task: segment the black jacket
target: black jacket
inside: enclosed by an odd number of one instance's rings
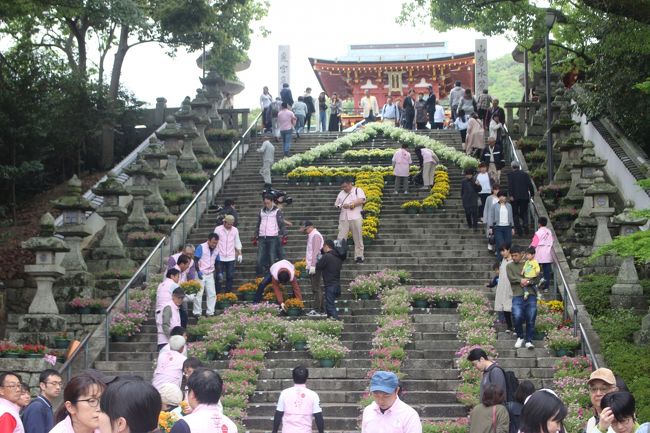
[[[308,114],[311,114],[315,112],[314,100],[312,96],[304,96],[303,99],[304,102],[307,106]]]
[[[431,118],[430,121],[433,121],[433,113],[435,113],[436,99],[435,93],[431,93],[428,98],[425,102],[426,111],[431,114]]]
[[[474,177],[471,179],[463,178],[461,185],[461,196],[463,207],[466,208],[477,207],[479,198],[478,192],[482,189],[476,182]]]
[[[280,96],[283,102],[288,103],[286,104],[290,106],[294,104],[294,101],[292,97],[292,93],[290,89],[291,88],[283,88],[280,93]]]
[[[509,191],[509,196],[516,200],[528,200],[534,196],[534,186],[531,177],[525,172],[520,169],[518,169],[511,172],[507,175]]]
[[[497,170],[501,170],[504,167],[505,163],[501,146],[495,145],[493,152],[494,160],[495,165]],[[486,146],[483,152],[482,157],[482,161],[489,166],[490,160],[490,153],[489,146]]]
[[[343,262],[335,250],[331,250],[321,256],[320,260],[316,263],[316,269],[321,272],[323,277],[324,287],[328,288],[335,287],[340,287],[340,275]]]
[[[410,96],[408,96],[404,99],[403,104],[403,108],[406,114],[414,114],[415,110],[415,104],[413,98]]]

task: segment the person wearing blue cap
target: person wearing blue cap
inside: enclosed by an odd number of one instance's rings
[[[420,418],[417,412],[411,407],[400,400],[398,396],[399,386],[399,380],[395,373],[386,371],[376,371],[371,378],[370,389],[374,402],[364,409],[362,419],[362,433],[422,433],[422,426]]]

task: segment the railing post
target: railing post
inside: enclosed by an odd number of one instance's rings
[[[185,218],[183,218],[182,223],[182,235],[181,239],[183,240],[186,239],[186,227]]]
[[[88,369],[89,366],[88,361],[88,345],[87,340],[83,347],[84,353],[84,369]]]
[[[162,272],[167,270],[163,268],[164,264],[163,255],[164,257],[164,244],[163,242],[160,246],[160,264],[159,271]]]
[[[195,204],[195,217],[194,228],[198,228],[199,222],[200,198]],[[207,202],[207,196],[206,198],[206,204]],[[207,210],[207,205],[206,208]]]
[[[574,309],[573,312],[573,332],[575,337],[577,335],[578,319],[578,313],[577,309]]]
[[[105,322],[105,361],[109,361],[109,348],[110,336],[109,323],[109,319],[111,312],[106,313]]]

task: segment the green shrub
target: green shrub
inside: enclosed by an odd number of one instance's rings
[[[609,312],[604,315],[595,317],[592,322],[595,330],[598,332],[602,340],[606,343],[611,343],[624,341],[631,342],[634,332],[640,329],[641,318],[630,310],[617,309]]]
[[[628,383],[630,390],[635,397],[636,403],[636,417],[643,422],[650,420],[650,377],[648,377],[646,371],[646,377],[639,377],[630,384]]]
[[[578,296],[585,306],[590,315],[595,318],[607,314],[611,308],[609,301],[609,297],[611,290],[611,286],[616,282],[616,277],[611,275],[591,275],[585,277],[577,286]]]

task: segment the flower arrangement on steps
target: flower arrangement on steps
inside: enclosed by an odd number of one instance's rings
[[[377,291],[381,304],[381,314],[377,319],[377,328],[374,332],[370,352],[371,364],[366,378],[371,378],[376,370],[392,371],[402,378],[401,367],[406,357],[405,347],[411,341],[414,330],[413,324],[409,314],[409,296],[407,290],[399,284],[406,284],[411,275],[407,271],[399,270],[385,269],[380,272],[357,277],[356,281],[365,285],[374,285],[373,290]],[[362,409],[373,400],[368,389],[366,390],[359,403]]]
[[[118,308],[117,311],[111,313],[111,317],[109,333],[114,341],[129,341],[136,333],[140,332],[141,327],[144,322],[149,316],[151,311],[152,299],[155,295],[155,290],[147,289],[134,290],[130,291],[129,296],[128,313],[122,308]]]
[[[405,284],[410,278],[410,272],[403,270],[394,270],[386,268],[379,272],[365,275],[360,275],[350,282],[348,289],[356,299],[370,299],[375,297],[385,290],[394,288],[400,284]]]
[[[305,350],[307,345],[308,338],[315,333],[319,333],[325,335],[335,338],[340,338],[344,326],[343,322],[334,320],[297,320],[287,324],[286,333],[286,339],[295,351]]]
[[[408,214],[414,214],[422,212],[432,214],[435,209],[443,205],[445,200],[448,198],[450,192],[449,177],[447,169],[444,165],[438,164],[434,174],[434,184],[430,191],[429,195],[421,201],[414,200],[403,203],[400,207]]]
[[[413,287],[409,289],[411,304],[416,308],[456,308],[461,300],[466,296],[463,291],[453,288],[427,287]]]
[[[390,163],[394,154],[397,149],[360,149],[358,150],[348,150],[343,153],[343,160],[348,161],[373,163],[381,162],[386,163]]]

